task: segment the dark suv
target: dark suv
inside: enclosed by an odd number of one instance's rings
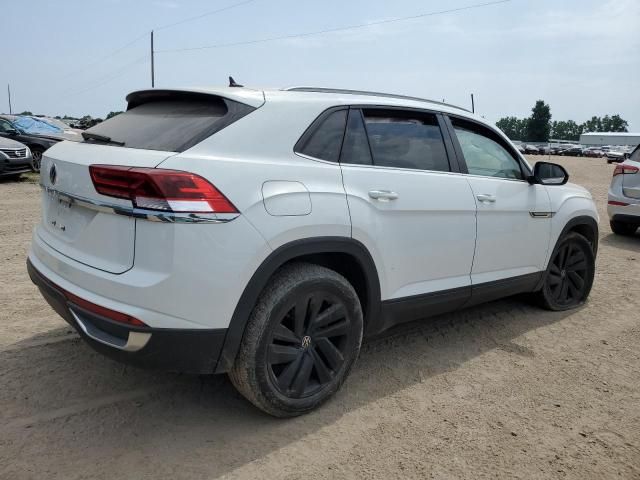
[[[43,152],[62,139],[49,136],[27,133],[16,125],[13,121],[11,116],[0,116],[0,137],[4,137],[19,142],[28,146],[31,151],[32,155],[31,167],[34,172],[39,172]]]

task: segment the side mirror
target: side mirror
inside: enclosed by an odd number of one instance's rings
[[[15,129],[9,129],[5,131],[7,132],[6,133],[11,136],[16,136],[20,133]]]
[[[537,162],[534,167],[534,171],[533,176],[528,179],[530,184],[539,184],[552,186],[557,185],[563,185],[567,183],[569,179],[569,175],[565,169],[560,165],[548,162]]]

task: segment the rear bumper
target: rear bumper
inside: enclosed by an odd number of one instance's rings
[[[27,260],[27,270],[32,281],[39,289],[45,299],[58,314],[77,330],[84,340],[93,348],[103,354],[118,361],[136,366],[189,373],[214,373],[226,334],[227,329],[180,329],[136,327],[116,322],[86,310],[68,300],[65,296],[62,289],[48,279]]]

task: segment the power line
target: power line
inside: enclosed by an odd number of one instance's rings
[[[230,47],[255,44],[295,38],[305,37],[337,32],[365,28],[373,26],[417,19],[434,16],[491,6],[509,2],[512,0],[498,0],[451,9],[430,12],[404,17],[399,17],[378,21],[320,30],[308,32],[291,34],[252,40],[224,43],[195,47],[191,47],[174,49],[156,50],[156,53],[170,53]]]
[[[257,1],[255,0],[246,0],[224,7],[214,10],[195,16],[184,19],[179,21],[154,28],[155,31],[165,29],[179,25],[202,18],[208,16],[242,6]]]
[[[111,75],[102,79],[102,81],[87,88],[77,91],[73,91],[63,94],[63,98],[66,98],[83,94],[102,86],[122,76],[130,67],[135,66],[142,63],[146,63],[150,55],[146,54],[126,64]]]
[[[105,60],[110,58],[116,55],[122,51],[146,37],[150,32],[145,32],[117,49],[107,54],[96,59],[95,60],[79,69],[70,72],[59,78],[61,80],[71,77],[101,63]],[[240,2],[207,12],[175,22],[154,28],[156,30],[166,29],[192,21],[239,7],[257,1],[255,0],[245,0]]]
[[[147,31],[145,33],[135,38],[129,42],[106,55],[100,57],[96,59],[90,63],[81,68],[68,73],[62,77],[59,78],[60,80],[68,78],[75,75],[108,59],[114,56],[147,36]]]

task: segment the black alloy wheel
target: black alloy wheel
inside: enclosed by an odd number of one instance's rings
[[[344,364],[350,342],[349,336],[354,334],[351,329],[351,321],[347,314],[346,307],[341,299],[327,291],[317,290],[309,294],[297,299],[285,309],[285,313],[272,333],[268,349],[266,362],[273,382],[280,393],[290,398],[299,398],[311,396],[330,384]]]
[[[358,295],[347,279],[335,271],[319,265],[307,263],[295,263],[283,267],[273,275],[254,307],[243,336],[239,352],[228,376],[238,391],[262,411],[277,417],[291,417],[306,413],[316,408],[332,396],[346,379],[359,353],[363,335],[363,315]]]
[[[544,307],[553,310],[567,310],[575,307],[583,303],[589,295],[593,282],[595,268],[594,255],[590,244],[585,237],[576,233],[571,233],[560,239],[556,247],[547,270],[545,280],[540,294]]]

